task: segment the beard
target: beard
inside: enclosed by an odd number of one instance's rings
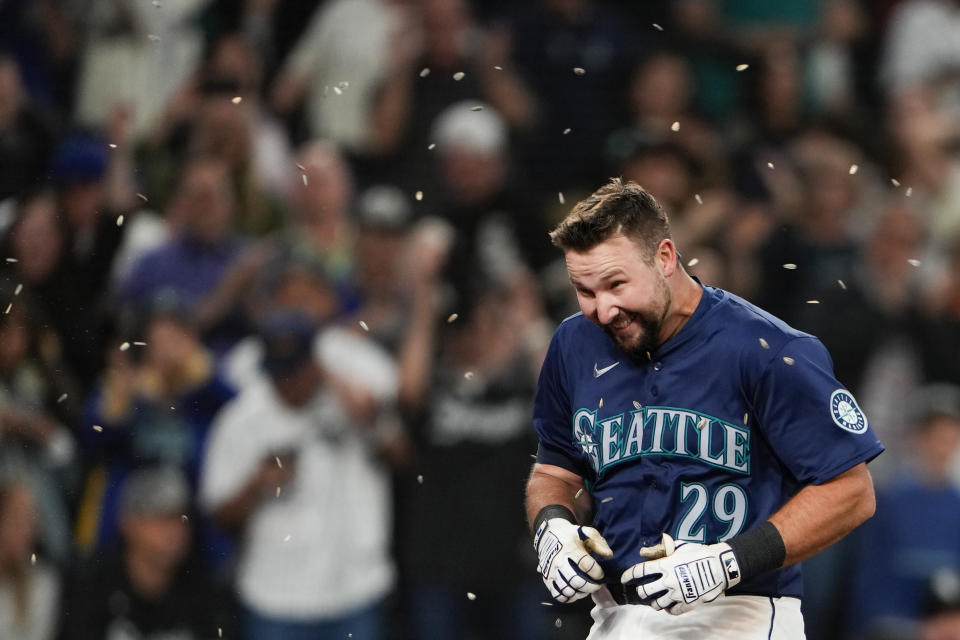
[[[662,316],[649,312],[635,312],[621,311],[611,323],[601,327],[620,349],[639,359],[646,359],[658,346],[659,335],[662,324]],[[626,317],[631,322],[636,323],[641,329],[641,333],[637,336],[620,336],[612,329],[611,325],[624,323]]]
[[[662,327],[672,302],[672,294],[665,280],[660,280],[657,287],[659,302],[653,308],[642,311],[633,311],[622,309],[611,322],[600,326],[604,331],[619,348],[635,358],[645,359],[656,350],[659,345],[659,340]],[[614,331],[613,326],[624,324],[628,321],[637,324],[641,330],[639,336],[621,336]]]

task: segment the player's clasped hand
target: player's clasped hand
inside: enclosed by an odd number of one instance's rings
[[[562,518],[552,518],[541,523],[536,533],[534,546],[539,556],[538,568],[551,595],[557,602],[574,602],[604,587],[604,572],[594,555],[604,558],[612,558],[613,552],[597,530],[591,527],[581,527]]]
[[[621,575],[621,582],[630,586],[635,586],[640,597],[649,601],[651,607],[657,610],[665,610],[672,615],[679,615],[703,603],[710,602],[724,595],[725,591],[739,583],[741,578],[738,562],[732,548],[726,543],[707,545],[690,542],[675,542],[664,533],[662,547],[641,549],[641,555],[654,558],[630,567]],[[660,553],[650,553],[655,549]]]

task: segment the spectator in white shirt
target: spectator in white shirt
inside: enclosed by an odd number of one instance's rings
[[[351,356],[352,380],[344,381],[314,356],[315,321],[298,312],[276,312],[261,323],[263,377],[251,381],[221,413],[215,422],[201,483],[201,504],[223,525],[244,535],[238,563],[236,589],[245,614],[241,625],[247,640],[303,638],[383,637],[384,600],[393,586],[395,570],[390,553],[391,501],[388,466],[379,454],[393,434],[377,426],[381,403],[355,385],[366,377],[361,371],[367,365],[371,376],[379,376],[376,359],[365,359],[362,350]]]

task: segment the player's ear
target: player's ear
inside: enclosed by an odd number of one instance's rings
[[[671,277],[676,270],[678,257],[675,245],[670,237],[660,240],[654,259],[655,264],[659,267],[664,277]]]

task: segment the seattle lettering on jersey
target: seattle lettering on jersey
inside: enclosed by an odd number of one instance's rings
[[[589,457],[594,470],[599,474],[619,463],[648,456],[679,456],[745,475],[750,475],[750,433],[748,429],[693,410],[659,406],[649,406],[626,413],[622,413],[601,419],[597,410],[580,408],[573,414],[573,433],[575,441]]]

